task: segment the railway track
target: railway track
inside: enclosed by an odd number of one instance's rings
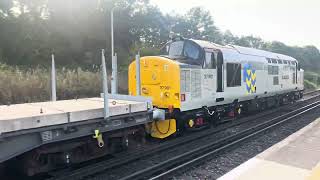
[[[257,114],[241,120],[219,126],[219,127],[201,132],[182,138],[178,138],[175,140],[164,143],[148,148],[130,153],[122,153],[118,154],[114,160],[107,160],[95,163],[78,169],[62,172],[56,172],[56,176],[50,179],[82,179],[89,176],[89,177],[97,173],[100,173],[109,169],[120,167],[124,165],[146,157],[150,156],[159,152],[167,150],[171,148],[195,141],[199,139],[225,130],[229,128],[237,126],[259,118],[267,116],[276,112],[277,111],[281,111],[287,107],[280,107],[282,108],[270,110],[266,112]],[[145,170],[139,174],[138,171],[130,176],[123,179],[129,179],[133,178],[135,179],[143,176],[144,172],[147,176],[152,170],[148,169],[149,173]],[[311,103],[308,101],[311,101],[320,95],[317,95],[305,101],[300,102],[300,104],[304,104]],[[296,111],[297,110],[287,113],[286,115]],[[309,94],[315,93],[317,92],[309,92]],[[218,145],[214,145],[215,148]],[[156,174],[155,172],[150,174]],[[154,168],[157,169],[157,167]]]
[[[153,179],[160,179],[165,177],[183,168],[185,168],[191,165],[217,153],[233,146],[268,130],[274,127],[290,120],[294,118],[312,110],[320,107],[320,101],[318,101],[313,103],[273,119],[242,131],[238,133],[225,138],[215,142],[199,147],[187,152],[157,164],[151,167],[147,168],[125,177],[121,178],[121,180],[136,179],[146,179],[144,178]]]
[[[320,92],[320,89],[315,90],[309,91],[308,91],[303,94],[305,95],[312,95],[316,94]]]

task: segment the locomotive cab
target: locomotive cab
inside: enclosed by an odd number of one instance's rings
[[[222,54],[213,49],[206,49],[202,47],[197,43],[191,40],[180,39],[172,41],[166,44],[164,51],[161,51],[166,55],[141,57],[140,62],[141,86],[141,95],[151,97],[153,101],[153,105],[166,111],[166,120],[154,121],[150,127],[150,133],[153,137],[162,138],[169,136],[185,126],[192,127],[202,126],[207,123],[203,119],[202,115],[194,115],[194,113],[190,116],[186,115],[185,111],[195,110],[203,107],[203,101],[214,101],[216,91],[222,92],[223,88],[222,83],[222,70],[223,65]],[[136,67],[135,62],[132,62],[129,67],[129,95],[136,95],[136,79],[135,75]],[[221,75],[217,76],[217,68]],[[217,77],[221,80],[217,82]]]

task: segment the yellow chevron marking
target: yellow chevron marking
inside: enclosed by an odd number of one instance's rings
[[[255,92],[255,86],[251,86],[251,89],[252,93]]]
[[[251,74],[251,70],[249,69],[247,69],[247,73],[249,77]]]
[[[246,85],[246,94],[256,93],[256,72],[253,72],[251,68],[250,66],[250,68],[246,68],[245,71],[247,73],[244,73]]]
[[[251,85],[251,81],[247,79],[246,78],[246,83],[249,88]]]
[[[252,73],[251,75],[251,79],[254,80],[256,79],[256,73]]]

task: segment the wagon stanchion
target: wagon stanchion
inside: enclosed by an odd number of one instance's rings
[[[104,106],[104,119],[110,118],[109,117],[109,113],[108,92],[107,75],[106,65],[105,58],[105,51],[103,48],[101,52],[102,62],[102,84],[103,90]]]

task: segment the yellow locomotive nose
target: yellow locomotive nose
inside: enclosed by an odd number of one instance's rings
[[[169,59],[164,57],[154,56],[150,56],[146,57],[142,57],[140,61],[141,83],[141,96],[146,96],[151,97],[153,101],[153,105],[159,108],[168,108],[169,106],[173,106],[176,108],[180,108],[180,68],[178,63]],[[135,61],[130,64],[129,69],[128,77],[129,81],[129,95],[136,95],[136,79],[135,74],[136,68]]]
[[[140,60],[140,68],[141,96],[147,96],[152,98],[153,104],[155,106],[158,108],[165,109],[169,113],[173,113],[174,109],[180,109],[180,68],[178,63],[169,59],[164,57],[154,56],[149,56],[147,57],[142,57]],[[168,119],[163,121],[158,121],[151,123],[149,131],[150,129],[151,136],[158,138],[163,138],[167,137],[176,132],[176,119]],[[136,95],[136,63],[135,61],[130,64],[129,69],[128,75],[129,83],[129,95]]]

